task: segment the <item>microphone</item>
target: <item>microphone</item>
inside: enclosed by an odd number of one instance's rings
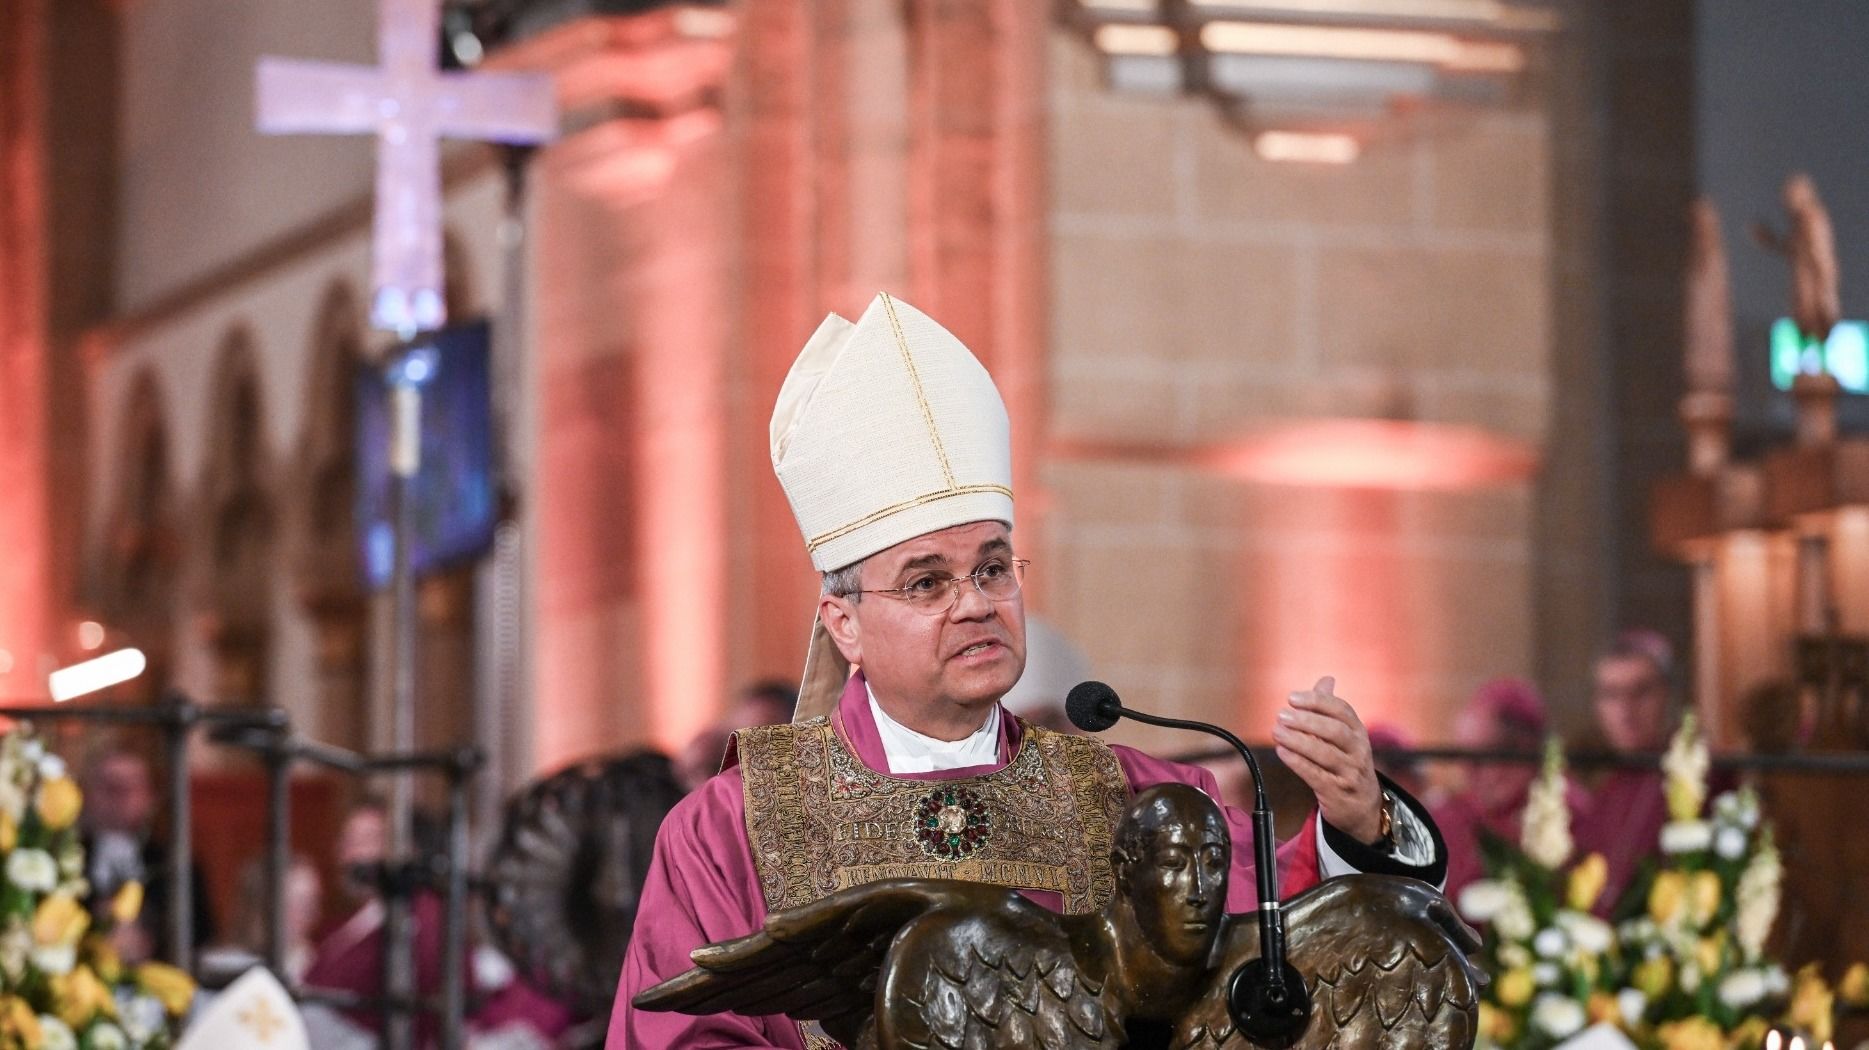
[[[1293,1045],[1308,1026],[1312,1004],[1302,976],[1286,960],[1286,943],[1282,909],[1278,892],[1273,818],[1256,758],[1244,742],[1223,727],[1203,722],[1152,715],[1125,707],[1111,686],[1097,681],[1085,681],[1072,688],[1066,698],[1066,715],[1077,729],[1098,734],[1126,717],[1145,724],[1201,732],[1223,739],[1239,753],[1252,773],[1254,796],[1252,823],[1261,956],[1242,965],[1228,980],[1228,1009],[1239,1032],[1252,1042],[1275,1050]]]

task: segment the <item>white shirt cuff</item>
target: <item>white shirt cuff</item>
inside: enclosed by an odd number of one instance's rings
[[[1425,867],[1435,862],[1433,837],[1425,824],[1408,803],[1398,797],[1394,812],[1396,849],[1393,855],[1398,862],[1414,866]],[[1363,873],[1339,855],[1330,845],[1324,832],[1324,823],[1321,815],[1315,823],[1315,836],[1320,880]],[[1437,889],[1445,887],[1444,877]]]

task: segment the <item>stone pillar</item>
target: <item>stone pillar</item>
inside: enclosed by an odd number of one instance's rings
[[[772,467],[765,422],[797,351],[830,307],[821,289],[819,198],[825,190],[823,172],[834,165],[820,150],[818,99],[836,91],[837,52],[821,42],[813,5],[783,2],[742,4],[730,114],[741,205],[738,234],[740,259],[737,352],[731,360],[731,415],[742,422],[730,434],[733,514],[737,523],[734,577],[744,583],[729,592],[730,616],[745,629],[731,671],[736,681],[769,676],[795,680],[801,673],[817,593],[808,556]]]
[[[45,696],[44,663],[53,656],[49,621],[52,611],[45,405],[47,396],[46,95],[46,0],[19,0],[0,5],[0,493],[0,552],[0,651],[0,698],[33,699]]]
[[[909,239],[910,299],[953,331],[980,356],[995,378],[1012,420],[1014,489],[1019,495],[1019,546],[1030,554],[1042,532],[1036,512],[1043,504],[1036,471],[1047,431],[1046,376],[1045,142],[1049,13],[1045,4],[1008,4],[994,0],[935,0],[907,6],[910,13]]]
[[[537,157],[532,173],[531,306],[524,350],[532,407],[520,414],[522,459],[531,457],[532,490],[518,495],[533,560],[532,758],[544,768],[599,750],[631,745],[678,746],[707,720],[724,689],[727,572],[726,378],[729,237],[722,216],[732,210],[722,160],[719,94],[730,67],[732,15],[710,8],[672,8],[645,15],[585,18],[498,52],[495,67],[549,71],[556,80],[566,134]]]

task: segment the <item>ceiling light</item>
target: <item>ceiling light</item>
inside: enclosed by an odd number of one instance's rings
[[[1300,17],[1335,17],[1371,20],[1418,20],[1480,24],[1506,30],[1549,31],[1558,28],[1558,19],[1553,12],[1528,9],[1492,0],[1188,0],[1195,7],[1251,12],[1255,14]]]
[[[1336,133],[1276,130],[1260,132],[1254,139],[1255,152],[1264,160],[1279,162],[1300,162],[1330,164],[1347,164],[1355,161],[1360,154],[1361,145],[1353,135]]]
[[[1093,39],[1096,47],[1107,54],[1118,55],[1168,56],[1177,53],[1180,45],[1180,35],[1170,27],[1156,25],[1140,25],[1113,23],[1096,28]]]
[[[1200,27],[1200,44],[1215,52],[1430,64],[1464,72],[1514,73],[1524,68],[1524,50],[1511,43],[1469,41],[1444,33],[1423,31],[1288,25],[1256,22],[1214,21]]]

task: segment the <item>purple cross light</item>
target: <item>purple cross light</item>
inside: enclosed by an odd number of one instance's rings
[[[263,56],[257,68],[257,126],[263,134],[321,133],[378,135],[371,322],[403,336],[440,327],[445,320],[440,204],[439,140],[444,136],[529,145],[551,139],[558,125],[551,79],[546,75],[442,72],[438,67],[440,0],[380,0],[378,27],[379,68]]]

